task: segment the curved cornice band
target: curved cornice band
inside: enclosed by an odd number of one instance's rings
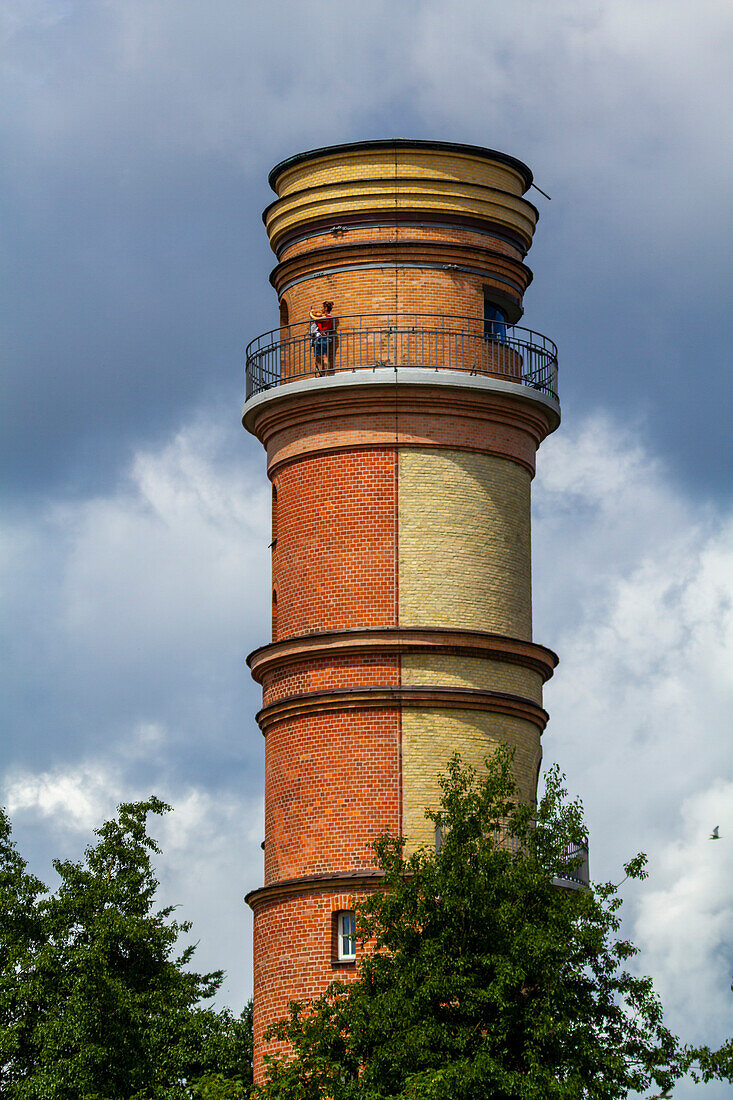
[[[442,708],[479,710],[505,714],[531,722],[543,731],[549,719],[547,712],[532,700],[511,694],[474,688],[429,686],[374,686],[334,689],[328,691],[308,692],[278,700],[262,708],[255,717],[264,736],[277,723],[295,718],[327,713],[390,707]]]
[[[306,893],[314,893],[319,891],[346,892],[352,889],[366,886],[376,888],[384,878],[383,872],[376,870],[344,872],[332,874],[317,874],[276,882],[248,892],[243,899],[253,909],[257,906],[272,900],[281,900]]]
[[[387,139],[372,139],[317,148],[292,155],[274,166],[268,176],[269,185],[277,193],[278,183],[285,174],[308,162],[341,158],[355,159],[361,154],[373,154],[382,150],[398,156],[407,153],[428,154],[439,153],[508,166],[522,179],[524,190],[528,190],[533,182],[532,172],[524,162],[506,153],[477,145],[424,139],[391,138]]]
[[[314,220],[330,217],[338,222],[343,214],[363,211],[380,212],[409,210],[424,212],[455,212],[502,225],[519,236],[526,248],[530,247],[538,214],[536,208],[526,200],[508,192],[476,183],[436,178],[403,176],[378,179],[343,180],[336,184],[326,183],[295,190],[269,204],[263,215],[272,248],[276,251],[283,235]]]
[[[403,210],[395,211],[344,213],[337,219],[332,216],[309,222],[307,227],[295,228],[281,237],[275,250],[279,260],[287,249],[302,241],[315,237],[353,230],[378,228],[394,230],[419,228],[428,229],[438,228],[471,232],[502,240],[518,250],[522,255],[526,255],[527,245],[521,237],[502,224],[447,211],[437,213]]]
[[[279,293],[283,293],[294,286],[300,283],[318,278],[336,276],[356,271],[375,270],[386,270],[393,271],[401,269],[444,271],[449,270],[464,274],[468,274],[495,284],[491,290],[497,292],[497,305],[504,304],[510,308],[506,319],[512,323],[516,323],[522,315],[520,299],[521,292],[513,282],[487,269],[458,264],[449,264],[423,261],[411,262],[403,262],[392,259],[374,261],[354,262],[329,268],[319,268],[292,279],[281,287]],[[510,288],[512,294],[495,286],[496,282],[504,284]],[[500,295],[504,302],[499,300]]]
[[[304,251],[281,262],[271,273],[270,281],[279,296],[290,286],[306,278],[320,275],[326,272],[350,271],[367,264],[374,266],[403,266],[466,270],[505,283],[520,300],[531,281],[532,271],[521,262],[493,249],[463,244],[438,241],[401,240],[391,241],[341,242]]]
[[[395,627],[368,628],[301,635],[283,639],[255,649],[246,659],[253,677],[259,683],[272,671],[307,660],[355,655],[433,653],[498,660],[523,666],[539,673],[545,682],[549,679],[558,663],[558,657],[552,650],[536,643],[492,633],[447,628]]]
[[[448,447],[492,453],[523,465],[533,476],[535,452],[540,443],[560,422],[559,405],[554,399],[528,387],[492,376],[416,367],[351,370],[325,378],[307,377],[273,387],[248,399],[243,412],[243,425],[267,447],[269,476],[283,463],[308,452],[350,450],[363,446],[391,446]],[[460,441],[464,425],[476,424],[475,445]]]

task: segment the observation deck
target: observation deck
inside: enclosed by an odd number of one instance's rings
[[[291,382],[360,371],[411,368],[441,372],[461,372],[467,376],[497,378],[543,395],[558,406],[558,368],[557,347],[549,338],[524,327],[472,317],[416,313],[382,313],[338,317],[335,331],[313,339],[310,322],[282,326],[258,336],[246,348],[246,399]]]

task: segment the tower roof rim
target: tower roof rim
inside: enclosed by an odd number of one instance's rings
[[[279,162],[273,167],[268,176],[268,182],[273,192],[277,193],[275,184],[278,178],[285,170],[305,161],[343,152],[356,152],[363,150],[385,148],[406,148],[429,149],[461,153],[503,163],[517,170],[524,180],[524,194],[533,184],[533,174],[530,168],[522,161],[508,154],[482,146],[444,141],[423,139],[393,138],[380,140],[374,139],[331,145],[304,151],[293,155]]]

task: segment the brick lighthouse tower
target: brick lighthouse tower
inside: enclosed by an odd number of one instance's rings
[[[251,671],[264,690],[258,718],[266,749],[265,885],[247,896],[254,913],[254,984],[256,1075],[261,1065],[265,1027],[286,1013],[288,1000],[311,997],[354,970],[353,899],[379,884],[369,843],[381,832],[407,836],[408,849],[434,840],[423,810],[439,803],[438,778],[454,751],[478,768],[497,743],[513,745],[517,782],[528,801],[535,797],[546,716],[541,689],[557,662],[552,652],[531,640],[530,488],[538,445],[559,423],[556,347],[550,340],[518,325],[531,273],[524,263],[538,217],[524,196],[533,178],[521,161],[489,149],[443,142],[389,140],[334,146],[297,155],[274,167],[269,179],[277,198],[264,212],[265,225],[278,262],[270,278],[280,303],[280,327],[249,344],[244,425],[265,445],[272,488],[272,641],[249,656]],[[332,301],[332,317],[309,318]]]

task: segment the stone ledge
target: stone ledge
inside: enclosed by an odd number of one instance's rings
[[[354,689],[347,688],[305,693],[276,701],[261,709],[255,717],[264,735],[274,723],[309,715],[389,707],[447,708],[457,710],[476,710],[507,714],[531,722],[543,731],[550,717],[545,710],[533,701],[516,695],[473,688],[429,686],[404,686],[371,686]]]
[[[375,870],[317,874],[276,882],[249,892],[244,897],[245,902],[254,910],[256,906],[271,900],[278,900],[306,893],[325,890],[342,892],[355,884],[364,885],[378,885],[383,878],[383,872]]]
[[[255,649],[246,659],[254,679],[261,683],[264,675],[276,668],[319,657],[372,654],[438,653],[498,659],[524,666],[539,672],[545,682],[549,679],[558,663],[558,657],[552,650],[537,643],[496,634],[450,628],[366,627],[362,629],[314,633],[283,639]]]
[[[497,376],[473,374],[466,370],[437,369],[429,367],[410,366],[406,367],[364,367],[326,376],[311,376],[282,383],[249,398],[243,407],[242,421],[245,428],[256,435],[255,420],[265,407],[293,398],[320,395],[362,387],[383,387],[394,393],[394,387],[428,387],[447,390],[445,400],[450,401],[449,392],[459,390],[472,394],[497,394],[539,406],[549,423],[549,432],[554,431],[560,424],[560,406],[557,400],[521,382],[511,382]]]

